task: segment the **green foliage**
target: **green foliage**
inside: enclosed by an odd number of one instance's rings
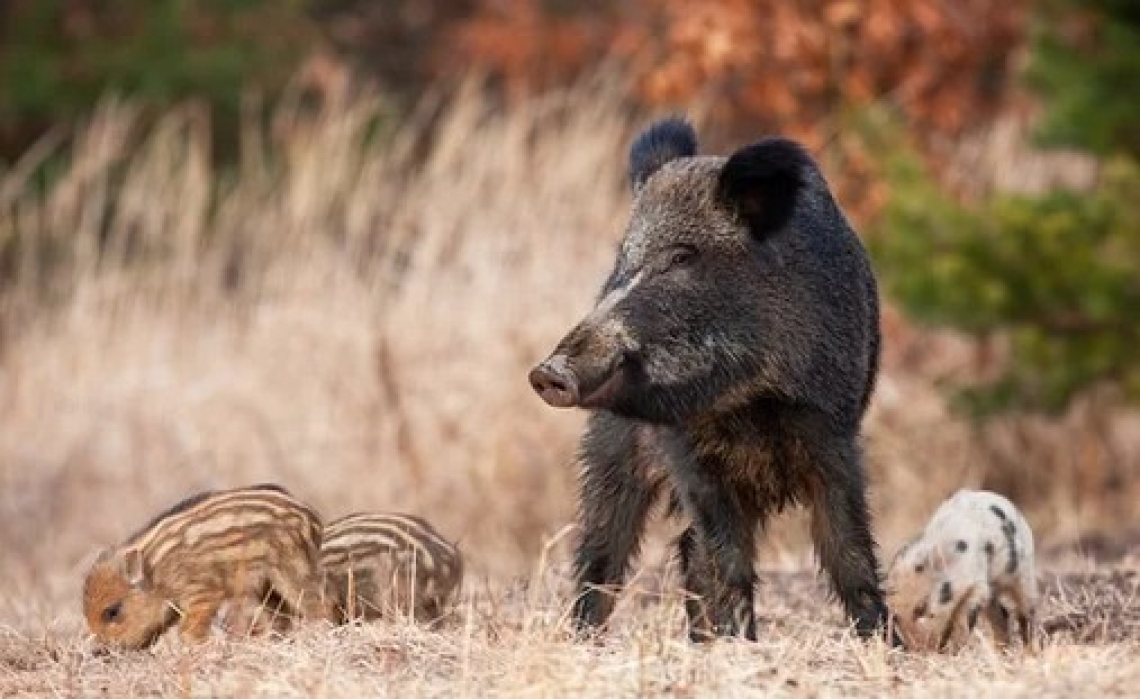
[[[84,114],[108,91],[160,108],[191,97],[207,102],[224,129],[235,129],[244,90],[252,87],[271,91],[286,80],[315,37],[300,0],[119,0],[105,4],[74,0],[11,0],[0,7],[0,137],[8,141],[8,153],[22,151],[30,138],[65,120]]]
[[[1048,102],[1049,109],[1040,134],[1046,142],[1071,144],[1105,155],[1121,150],[1140,158],[1140,106],[1136,103],[1140,90],[1140,4],[1132,0],[1096,0],[1077,3],[1073,0],[1054,0],[1046,4],[1039,16],[1034,55],[1028,74],[1029,81]]]
[[[1002,409],[1061,410],[1079,391],[1097,384],[1115,384],[1127,399],[1140,403],[1140,252],[1140,99],[1140,10],[1133,3],[1105,0],[1077,5],[1070,0],[1043,3],[1030,78],[1045,99],[1047,115],[1042,134],[1047,141],[1086,148],[1103,156],[1100,183],[1090,192],[1056,190],[1037,197],[995,194],[974,205],[962,205],[937,188],[916,156],[884,135],[891,130],[880,123],[872,132],[883,154],[891,195],[871,244],[888,292],[912,315],[927,322],[948,325],[980,337],[1000,337],[1008,343],[1011,359],[996,382],[959,392],[960,404],[978,416]]]
[[[1140,400],[1140,363],[1136,350],[1140,340],[1140,267],[1140,211],[1133,203],[1140,200],[1140,167],[1122,158],[1107,169],[1102,186],[1092,193],[1057,191],[1042,197],[999,195],[970,210],[958,205],[937,190],[915,159],[896,154],[889,169],[894,191],[870,247],[883,274],[886,292],[921,320],[953,326],[975,335],[1003,334],[1010,344],[1012,361],[998,382],[959,393],[963,406],[979,414],[1015,407],[1057,410],[1084,387],[1106,380],[1121,385],[1132,399]]]

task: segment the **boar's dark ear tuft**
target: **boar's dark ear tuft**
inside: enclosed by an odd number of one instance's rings
[[[651,176],[666,163],[679,158],[695,156],[697,149],[697,138],[693,127],[682,117],[674,116],[657,121],[639,135],[634,141],[630,150],[630,180],[634,191],[638,191]]]
[[[791,216],[796,206],[798,193],[804,183],[807,172],[814,167],[812,159],[798,143],[782,137],[769,137],[740,149],[730,156],[719,175],[718,192],[723,201],[747,222],[754,235],[763,236],[783,226]]]

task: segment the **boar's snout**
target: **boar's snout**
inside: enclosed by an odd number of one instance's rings
[[[528,378],[532,387],[546,403],[554,407],[564,408],[578,406],[580,398],[578,380],[569,367],[568,358],[562,354],[554,354],[530,371]]]

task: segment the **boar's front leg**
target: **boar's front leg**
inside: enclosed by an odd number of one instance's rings
[[[836,434],[825,427],[817,425],[799,437],[800,455],[810,462],[804,465],[810,474],[811,529],[816,551],[822,567],[830,579],[831,585],[860,636],[867,637],[887,630],[887,609],[883,599],[873,536],[865,492],[866,488],[861,454],[855,435]],[[899,640],[892,636],[889,641],[898,646]]]
[[[579,631],[587,631],[606,622],[612,611],[617,587],[624,581],[631,559],[638,551],[647,514],[656,496],[657,484],[648,477],[644,454],[638,453],[637,424],[607,413],[592,413],[582,444],[581,455],[582,465],[579,522],[581,531],[575,557],[575,567],[578,595],[573,606],[573,619]]]

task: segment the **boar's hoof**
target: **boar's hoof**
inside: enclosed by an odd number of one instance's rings
[[[555,355],[534,368],[529,375],[529,380],[533,388],[545,402],[554,407],[566,408],[576,406],[579,401],[579,391],[577,379],[573,373],[568,367],[566,357],[562,355]]]

